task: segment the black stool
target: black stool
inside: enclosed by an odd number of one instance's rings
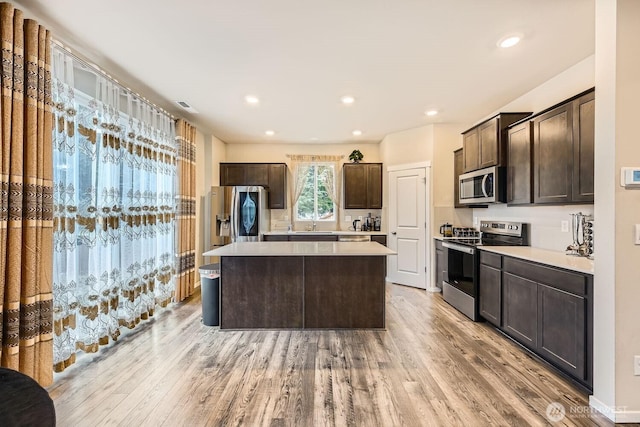
[[[0,423],[3,427],[56,426],[55,407],[47,391],[34,380],[25,374],[9,369],[0,367]]]

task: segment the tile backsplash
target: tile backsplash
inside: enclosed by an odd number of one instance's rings
[[[473,209],[473,225],[477,228],[481,220],[500,220],[521,222],[529,224],[530,246],[538,248],[559,251],[564,251],[573,240],[571,229],[571,218],[570,214],[580,212],[584,214],[593,215],[594,211],[593,205],[532,206],[518,206],[510,207],[505,204],[497,204],[484,208]],[[569,221],[569,231],[565,232],[561,231],[561,221]],[[596,251],[597,253],[597,218],[595,218],[594,232]]]

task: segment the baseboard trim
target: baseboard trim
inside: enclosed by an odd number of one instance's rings
[[[592,395],[589,398],[589,405],[607,418],[615,423],[640,423],[640,411],[632,411],[626,410],[626,407],[612,407],[604,403]]]

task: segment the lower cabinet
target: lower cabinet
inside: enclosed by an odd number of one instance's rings
[[[479,276],[479,307],[480,315],[488,321],[498,327],[501,325],[502,315],[502,274],[501,269],[482,263],[482,251],[481,253],[481,260]]]
[[[549,362],[557,368],[588,388],[592,390],[593,318],[593,276],[524,260],[480,251],[479,299],[480,313],[485,319],[498,327],[505,333]]]
[[[503,276],[504,290],[503,310],[504,318],[503,329],[514,338],[526,346],[533,349],[537,348],[538,312],[537,283],[533,281],[505,272]]]
[[[436,254],[435,263],[435,268],[436,272],[435,274],[436,286],[442,290],[443,285],[442,284],[444,280],[445,258],[442,242],[439,240],[435,240],[435,250]]]
[[[377,242],[383,245],[383,246],[387,246],[387,236],[385,235],[371,235],[371,241]]]
[[[554,363],[573,376],[585,380],[586,354],[586,328],[585,317],[587,309],[587,302],[585,297],[575,295],[541,284],[538,287],[538,312],[539,316],[538,329],[538,351],[546,358]]]

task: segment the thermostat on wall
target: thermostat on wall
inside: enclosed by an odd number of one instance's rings
[[[626,187],[640,187],[640,167],[622,167],[621,170],[621,186]]]

